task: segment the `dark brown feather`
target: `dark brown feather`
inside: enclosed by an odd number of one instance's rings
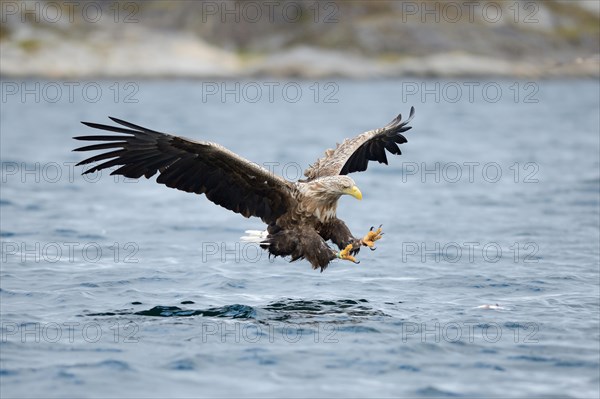
[[[84,172],[90,173],[117,166],[120,167],[110,173],[137,179],[142,176],[149,178],[158,173],[157,182],[176,189],[197,194],[204,194],[213,202],[246,217],[257,216],[267,223],[273,222],[287,211],[294,202],[290,192],[291,184],[285,180],[270,173],[265,169],[240,157],[221,146],[213,143],[195,141],[154,131],[116,118],[110,118],[115,122],[125,127],[83,122],[86,126],[121,134],[105,136],[94,135],[74,137],[75,139],[85,141],[101,141],[106,143],[90,145],[74,149],[78,151],[111,150],[86,159],[76,165],[82,165],[102,161]]]

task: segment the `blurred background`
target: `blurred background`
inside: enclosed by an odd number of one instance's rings
[[[345,397],[599,397],[600,135],[599,1],[290,1],[0,1],[0,397]],[[417,109],[400,156],[388,156],[389,166],[371,163],[365,173],[351,174],[364,196],[363,201],[341,198],[337,214],[357,237],[383,222],[385,234],[376,251],[360,251],[360,265],[335,261],[323,274],[312,270],[307,262],[271,259],[259,248],[240,246],[239,237],[265,225],[211,204],[206,198],[170,189],[154,182],[98,173],[85,175],[74,136],[99,134],[79,121],[109,123],[109,115],[156,130],[218,143],[294,182],[326,150],[342,140],[385,125],[399,113],[406,117],[412,105]]]
[[[141,2],[93,1],[64,2],[48,1],[3,1],[0,36],[1,72],[3,76],[33,76],[53,78],[132,77],[194,77],[291,76],[311,78],[337,77],[360,78],[410,76],[505,76],[528,77],[569,76],[599,76],[599,2],[595,0],[495,1],[460,2],[412,1],[315,1],[311,0],[251,1],[145,1]]]

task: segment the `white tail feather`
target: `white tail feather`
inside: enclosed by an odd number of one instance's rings
[[[252,230],[247,230],[244,232],[248,235],[240,237],[240,240],[244,242],[251,242],[260,243],[266,239],[268,235],[268,231]]]

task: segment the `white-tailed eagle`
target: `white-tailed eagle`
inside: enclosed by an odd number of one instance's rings
[[[371,229],[363,238],[355,238],[344,222],[336,217],[337,202],[342,195],[350,195],[360,200],[363,196],[352,179],[346,174],[367,170],[369,160],[387,164],[386,150],[395,155],[401,154],[398,144],[408,142],[402,133],[410,129],[407,123],[414,117],[414,107],[411,107],[409,118],[403,122],[400,114],[385,127],[366,132],[352,139],[346,139],[334,149],[327,150],[324,157],[319,159],[304,172],[305,179],[292,182],[274,174],[215,143],[194,140],[155,131],[115,118],[109,118],[120,126],[81,122],[90,127],[120,134],[79,136],[74,139],[85,141],[95,141],[100,143],[77,148],[73,151],[106,151],[82,161],[77,165],[99,163],[84,172],[84,174],[119,166],[110,175],[122,175],[130,178],[151,177],[158,173],[157,182],[182,191],[205,195],[210,201],[246,217],[259,217],[267,226],[266,231],[253,236],[273,256],[290,256],[292,261],[306,258],[314,268],[324,270],[332,260],[338,258],[358,263],[354,257],[363,245],[374,250],[374,242],[381,238],[381,227],[375,230]],[[339,252],[329,247],[328,239],[338,247]]]

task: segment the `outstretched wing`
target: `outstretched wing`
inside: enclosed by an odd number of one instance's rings
[[[81,161],[76,165],[83,165],[103,161],[87,170],[84,174],[117,166],[121,166],[111,173],[132,178],[151,177],[158,172],[157,182],[187,192],[206,195],[209,200],[246,217],[254,216],[259,217],[266,223],[271,223],[288,210],[293,200],[290,193],[291,183],[215,143],[196,141],[155,131],[115,118],[109,118],[124,127],[82,122],[89,127],[122,134],[120,135],[95,135],[74,137],[74,139],[86,141],[98,141],[103,143],[78,148],[73,151],[109,150],[100,154]]]
[[[398,155],[402,154],[397,144],[406,144],[407,140],[402,133],[412,128],[406,125],[412,120],[415,112],[414,107],[411,107],[409,118],[403,122],[401,113],[385,127],[366,132],[352,139],[346,139],[334,149],[330,149],[325,152],[325,157],[319,159],[307,169],[304,173],[308,181],[316,178],[325,176],[344,175],[354,172],[366,171],[369,161],[376,161],[387,164],[386,150],[393,154]]]

